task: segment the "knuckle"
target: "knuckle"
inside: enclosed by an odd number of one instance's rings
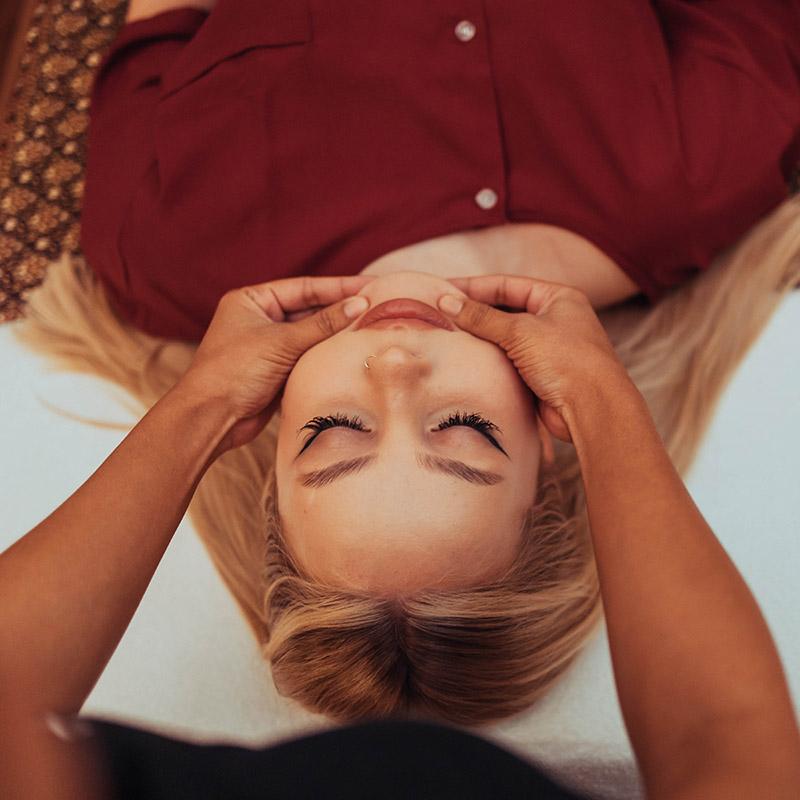
[[[316,283],[312,277],[313,276],[303,276],[302,288],[301,291],[304,303],[308,307],[320,305],[318,292]]]
[[[496,282],[492,288],[492,305],[498,305],[502,304],[505,290],[505,279],[502,278]]]
[[[511,294],[512,286],[512,277],[507,275],[503,275],[497,288],[496,297],[496,304],[501,304],[506,303]]]

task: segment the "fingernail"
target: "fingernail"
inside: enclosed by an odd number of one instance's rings
[[[447,294],[439,298],[438,305],[441,310],[451,315],[457,315],[461,310],[463,306],[463,300],[455,296]]]
[[[350,319],[355,317],[367,309],[369,302],[367,298],[363,296],[357,296],[351,298],[346,301],[343,308],[345,316]]]

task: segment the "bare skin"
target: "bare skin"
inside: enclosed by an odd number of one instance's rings
[[[431,273],[443,278],[499,274],[536,278],[572,286],[581,290],[588,298],[593,308],[600,309],[623,301],[639,293],[640,289],[618,264],[585,237],[562,227],[532,223],[508,223],[508,224],[458,232],[426,240],[386,253],[365,267],[361,274],[383,275],[402,270],[412,270]]]
[[[125,22],[129,23],[171,10],[181,8],[190,7],[209,12],[216,6],[216,0],[130,0],[126,13]]]
[[[435,585],[441,588],[497,575],[514,557],[520,518],[535,497],[540,461],[552,457],[547,436],[529,402],[526,388],[499,348],[461,332],[412,330],[400,320],[389,330],[344,330],[300,357],[285,388],[277,455],[278,496],[286,543],[307,572],[328,583],[390,595]],[[448,234],[392,251],[369,263],[360,274],[378,277],[361,291],[374,304],[400,296],[435,304],[439,292],[448,290],[446,279],[498,274],[547,280],[577,288],[599,309],[639,293],[637,287],[615,263],[581,236],[561,228],[535,224],[511,224]],[[475,487],[421,467],[418,454],[425,452],[458,459],[472,467],[491,469],[504,478],[495,485]],[[499,426],[507,456],[492,448],[478,432],[462,427],[437,432],[435,424],[457,410],[475,413]],[[341,427],[325,431],[300,455],[303,438],[297,434],[309,420],[334,415],[363,420],[369,433]],[[373,464],[331,484],[306,488],[302,476],[369,455]],[[359,515],[352,515],[352,497],[359,497]],[[369,372],[362,367],[365,358],[371,357]],[[456,558],[453,553],[471,553],[471,558]]]

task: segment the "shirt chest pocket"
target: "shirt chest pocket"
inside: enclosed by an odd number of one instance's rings
[[[154,163],[141,180],[133,201],[127,235],[140,248],[151,244],[144,239],[152,237],[154,250],[146,258],[166,264],[193,264],[197,253],[223,270],[233,244],[256,257],[265,240],[261,218],[270,214],[281,193],[281,179],[291,180],[291,159],[285,158],[274,138],[277,120],[290,119],[305,74],[309,43],[313,39],[309,0],[218,0],[218,5],[162,76],[161,93],[153,114]],[[197,273],[197,281],[213,278]]]
[[[309,0],[219,0],[217,5],[195,35],[162,76],[160,99],[164,99],[198,82],[202,89],[222,88],[227,81],[244,86],[258,79],[259,66],[266,67],[270,61],[282,61],[293,56],[312,40],[312,24]]]

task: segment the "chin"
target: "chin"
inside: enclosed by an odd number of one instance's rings
[[[369,298],[372,306],[378,303],[397,298],[405,297],[425,302],[435,307],[438,299],[442,293],[447,292],[462,296],[463,292],[444,278],[429,272],[405,270],[379,276],[364,287],[359,293]]]

